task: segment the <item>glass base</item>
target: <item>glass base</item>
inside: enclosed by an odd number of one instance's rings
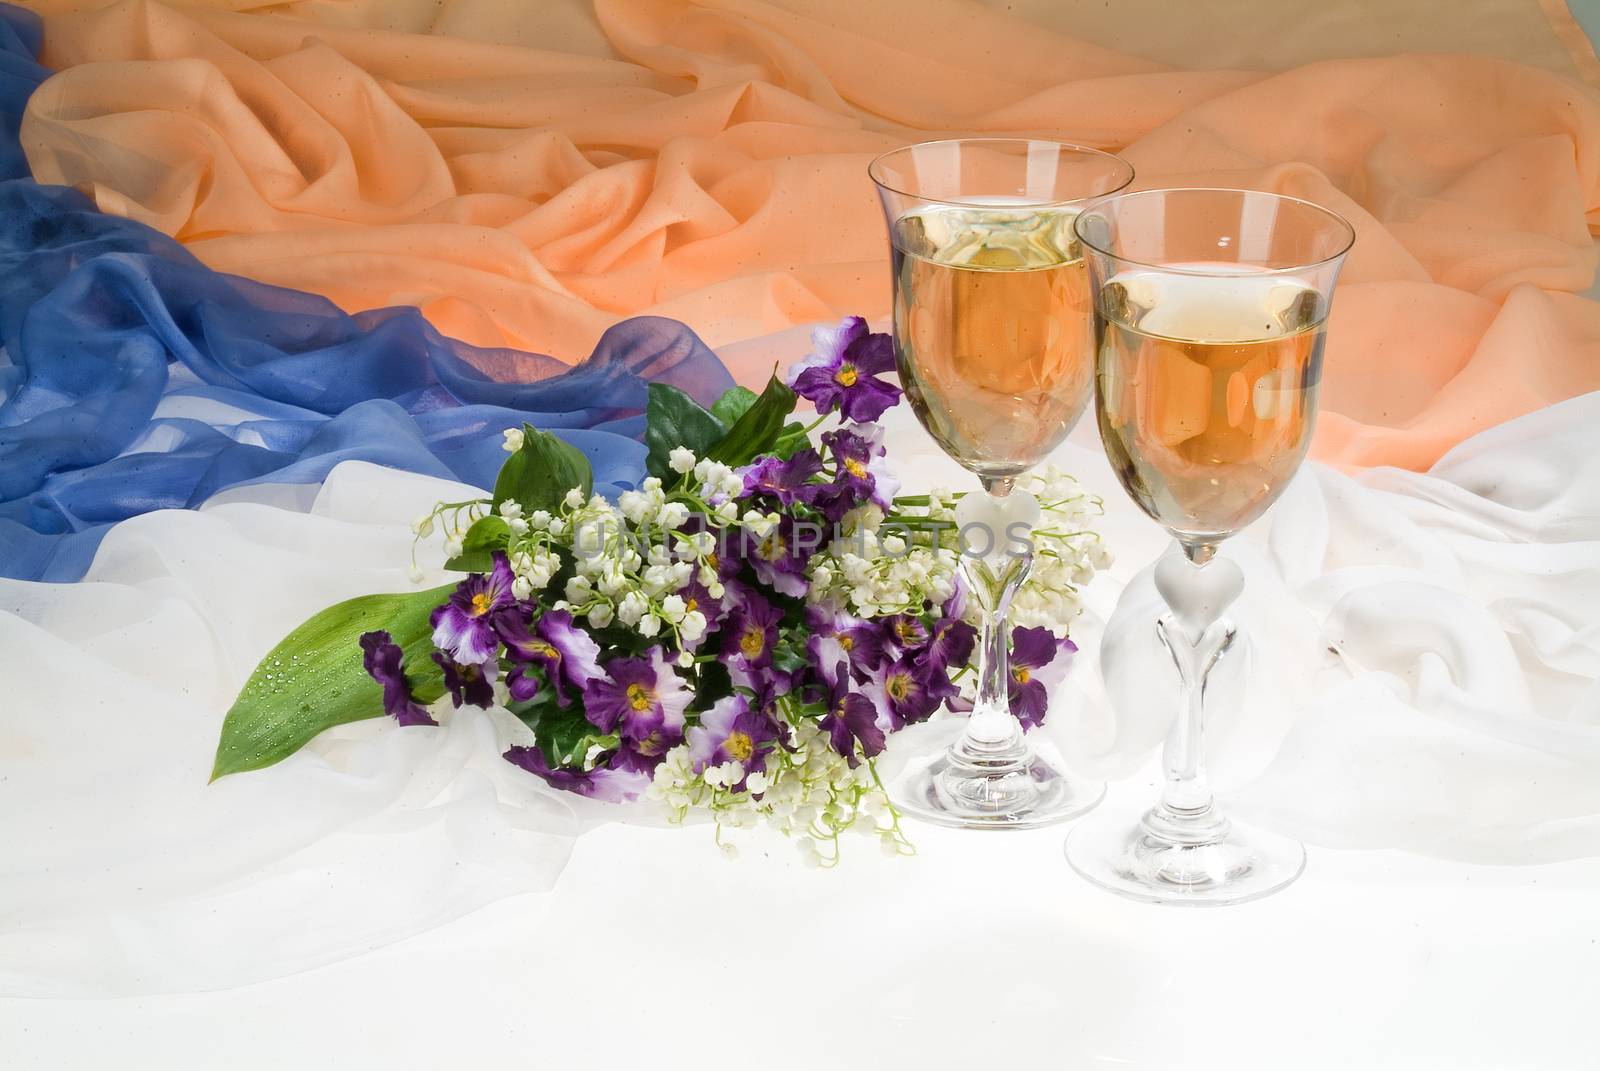
[[[1029,829],[1069,820],[1093,808],[1105,796],[1104,782],[1077,779],[1020,739],[1002,748],[988,748],[964,735],[937,757],[909,771],[896,782],[891,793],[895,806],[906,816],[949,827],[992,829]]]
[[[1306,857],[1303,846],[1295,840],[1250,827],[1242,827],[1210,811],[1200,816],[1182,816],[1158,805],[1135,824],[1116,814],[1097,817],[1073,829],[1065,845],[1065,855],[1072,868],[1091,882],[1127,898],[1155,904],[1217,906],[1241,903],[1267,896],[1294,882],[1304,870]]]

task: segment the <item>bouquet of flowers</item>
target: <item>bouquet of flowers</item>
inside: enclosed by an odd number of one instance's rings
[[[413,526],[419,539],[443,532],[449,568],[469,574],[460,583],[428,591],[362,597],[321,612],[275,648],[253,675],[225,721],[213,777],[275,763],[331,724],[386,714],[403,725],[431,725],[445,695],[453,708],[504,706],[530,729],[528,742],[510,747],[504,758],[558,788],[609,801],[658,799],[678,818],[703,810],[724,830],[762,821],[796,837],[812,861],[836,861],[840,833],[855,827],[877,836],[890,853],[908,850],[875,763],[889,734],[963,702],[976,642],[958,569],[965,536],[955,521],[956,494],[902,495],[887,465],[880,416],[900,400],[900,388],[879,377],[894,366],[891,340],[852,318],[814,335],[815,351],[760,394],[734,387],[707,409],[671,386],[652,384],[646,416],[647,478],[613,502],[592,493],[588,461],[562,439],[526,426],[504,432],[508,456],[490,498],[439,505]],[[1035,567],[1014,604],[1012,711],[1028,728],[1038,724],[1075,648],[1067,635],[1080,587],[1108,557],[1090,522],[1101,506],[1065,474],[1050,470],[1018,482],[1041,499],[1043,520],[1032,536]],[[790,420],[799,397],[813,402],[818,416],[810,425]]]

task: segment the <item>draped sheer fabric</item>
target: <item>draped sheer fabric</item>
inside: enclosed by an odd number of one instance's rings
[[[222,489],[257,482],[316,483],[342,461],[359,459],[488,487],[502,461],[498,432],[527,423],[554,430],[589,455],[601,492],[631,487],[643,474],[642,417],[648,380],[674,383],[708,404],[733,382],[713,353],[683,324],[651,316],[619,322],[603,334],[586,360],[575,366],[540,354],[478,348],[443,336],[410,307],[346,314],[324,298],[217,273],[194,259],[182,245],[136,221],[102,213],[72,190],[15,178],[0,184],[0,498],[0,575],[68,581],[81,577],[108,525],[151,510],[195,507]],[[27,62],[29,20],[11,15],[0,77],[0,113],[15,120],[28,91],[46,73]],[[11,143],[13,172],[21,161]]]
[[[232,986],[294,972],[428,929],[499,897],[548,890],[566,865],[574,839],[597,822],[650,820],[649,806],[613,807],[551,790],[498,757],[527,731],[504,711],[461,710],[437,728],[399,728],[384,718],[338,728],[274,768],[205,785],[222,711],[255,661],[298,621],[335,598],[406,587],[407,517],[468,489],[429,477],[355,462],[338,466],[309,502],[286,500],[280,484],[228,490],[197,511],[155,511],[116,526],[80,585],[41,585],[0,578],[0,658],[8,669],[0,749],[0,993],[36,996],[97,996]],[[1270,530],[1239,535],[1226,550],[1247,572],[1239,648],[1222,663],[1213,690],[1207,761],[1234,811],[1325,848],[1398,849],[1449,860],[1523,864],[1600,855],[1600,644],[1592,612],[1600,570],[1599,394],[1518,419],[1463,444],[1428,475],[1380,469],[1352,478],[1310,463],[1270,515]],[[1055,455],[1108,503],[1101,529],[1120,561],[1088,590],[1091,611],[1074,630],[1083,651],[1042,732],[1084,770],[1125,777],[1150,759],[1176,706],[1175,681],[1149,626],[1158,601],[1145,564],[1164,548],[1161,533],[1121,494],[1099,450],[1069,444]],[[893,413],[887,442],[901,474],[918,485],[953,484],[959,475],[904,410]],[[719,865],[709,828],[685,830],[676,850],[684,867]],[[912,731],[895,736],[890,763],[925,752],[928,742]],[[869,896],[847,857],[837,895]],[[442,582],[436,544],[422,549],[427,584]],[[773,859],[742,864],[784,866],[785,845],[759,841]],[[1119,796],[1149,798],[1132,783]]]
[[[324,295],[348,310],[409,303],[454,338],[577,358],[617,319],[645,312],[682,318],[716,347],[743,340],[735,376],[756,384],[778,351],[750,340],[815,320],[888,311],[886,247],[864,166],[873,154],[905,141],[956,132],[1035,133],[1119,150],[1139,169],[1138,185],[1246,185],[1308,197],[1348,215],[1361,233],[1334,311],[1316,456],[1348,466],[1390,464],[1423,470],[1469,433],[1600,386],[1600,312],[1583,298],[1597,263],[1587,223],[1600,206],[1600,98],[1580,80],[1596,66],[1570,21],[1553,26],[1534,0],[1489,0],[1468,20],[1447,5],[1350,4],[1296,15],[1300,5],[1231,4],[1222,13],[1080,3],[1019,5],[823,0],[621,0],[531,6],[493,1],[168,5],[147,0],[46,2],[46,61],[63,69],[31,101],[23,139],[38,177],[87,189],[100,207],[172,233],[209,266]],[[1399,47],[1426,47],[1442,54],[1375,55]]]

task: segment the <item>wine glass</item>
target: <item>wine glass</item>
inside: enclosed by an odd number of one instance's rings
[[[895,786],[897,800],[906,812],[940,824],[985,828],[1021,828],[1069,818],[1095,805],[1104,785],[1074,780],[1029,745],[1009,707],[1008,609],[1031,564],[1031,548],[1008,537],[1011,524],[1037,521],[1040,507],[1027,492],[1014,492],[1014,481],[1061,444],[1086,406],[1093,383],[1094,347],[1088,275],[1072,224],[1085,202],[1125,187],[1134,175],[1127,162],[1093,149],[1034,139],[964,139],[917,144],[879,156],[868,169],[878,189],[892,244],[895,349],[901,382],[918,420],[947,454],[978,477],[984,492],[965,495],[956,518],[970,542],[960,564],[970,594],[982,610],[976,699],[962,734],[944,753],[914,768]]]
[[[1308,450],[1316,414],[1326,323],[1339,270],[1355,238],[1349,222],[1314,203],[1268,193],[1226,189],[1170,189],[1123,194],[1103,200],[1077,216],[1076,230],[1087,256],[1095,303],[1097,345],[1096,410],[1106,453],[1123,486],[1143,511],[1174,535],[1183,550],[1158,562],[1154,581],[1169,609],[1155,627],[1178,672],[1182,703],[1164,749],[1165,786],[1159,801],[1135,823],[1104,813],[1073,830],[1065,849],[1071,865],[1090,880],[1127,897],[1158,903],[1227,904],[1258,898],[1288,885],[1304,870],[1305,850],[1294,840],[1237,825],[1215,807],[1202,760],[1203,706],[1208,675],[1234,641],[1235,629],[1223,614],[1244,587],[1239,567],[1216,555],[1220,542],[1261,516],[1287,485]]]

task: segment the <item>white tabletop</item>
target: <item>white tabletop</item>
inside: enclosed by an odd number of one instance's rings
[[[1120,901],[1078,880],[1060,857],[1061,829],[992,834],[915,827],[916,858],[888,860],[862,839],[838,871],[806,870],[780,839],[723,862],[704,827],[676,830],[611,825],[584,836],[552,897],[512,897],[440,928],[370,954],[286,978],[227,991],[130,999],[0,1002],[7,1068],[562,1066],[702,1068],[727,1063],[779,1068],[1016,1066],[1173,1068],[1593,1068],[1591,1023],[1600,962],[1600,860],[1522,868],[1451,865],[1392,852],[1314,850],[1303,880],[1276,897],[1227,910],[1166,909]],[[1124,783],[1115,795],[1129,800],[1147,789]]]

